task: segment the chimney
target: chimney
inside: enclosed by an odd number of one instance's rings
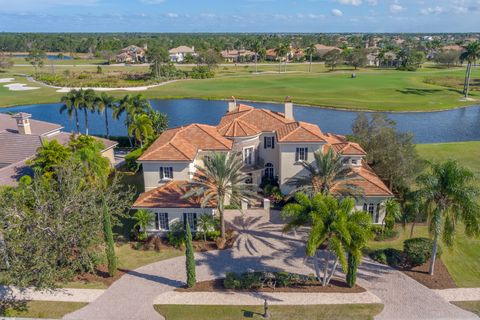
[[[286,119],[290,120],[294,120],[293,111],[293,103],[290,96],[287,96],[285,99],[285,107],[284,114]]]
[[[16,121],[17,125],[17,129],[20,135],[21,134],[29,135],[32,133],[29,119],[31,116],[31,114],[21,112],[12,116]]]
[[[228,103],[228,112],[230,112],[235,111],[237,106],[235,97],[233,96],[232,96]]]

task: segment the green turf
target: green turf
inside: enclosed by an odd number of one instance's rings
[[[26,306],[26,310],[17,310],[7,309],[7,311],[0,315],[3,316],[13,317],[36,318],[61,319],[65,315],[81,308],[87,305],[87,303],[75,302],[42,301],[29,301]]]
[[[463,309],[471,312],[477,315],[478,316],[480,316],[480,301],[456,301],[458,302],[453,302],[451,303]]]
[[[354,319],[358,320],[371,319],[383,310],[383,305],[379,304],[352,304],[350,305],[323,305],[301,306],[270,306],[271,315],[270,319],[274,320],[278,319],[301,320],[327,320]],[[156,311],[163,315],[168,320],[208,320],[212,319],[221,320],[262,319],[263,306],[223,306],[201,305],[154,305]]]
[[[460,102],[461,94],[458,89],[426,83],[426,79],[445,76],[463,78],[464,70],[460,68],[447,70],[431,68],[425,68],[417,72],[405,72],[394,70],[365,69],[357,71],[358,75],[355,80],[350,77],[352,70],[343,70],[335,72],[326,72],[323,65],[315,65],[315,72],[309,73],[304,71],[307,65],[289,66],[289,73],[275,73],[275,65],[259,66],[260,71],[268,73],[253,74],[254,67],[219,67],[216,78],[200,80],[184,80],[162,86],[143,92],[148,98],[189,98],[226,99],[233,95],[239,99],[282,102],[285,96],[292,96],[295,103],[339,108],[399,111],[426,111],[446,109],[474,104],[475,102]],[[2,106],[52,102],[57,102],[62,94],[56,93],[54,89],[46,88],[28,92],[12,92],[0,85],[0,102]],[[0,77],[9,77],[16,73],[32,73],[31,67],[15,67],[4,73],[0,73]],[[139,70],[144,67],[111,67],[123,70]],[[474,69],[472,76],[475,81],[480,77],[480,69]],[[90,70],[95,67],[83,67],[79,65],[70,69],[79,71],[83,68]],[[472,98],[480,100],[479,91],[473,91]],[[126,92],[113,92],[119,97]],[[16,78],[21,82],[25,82],[25,79]]]

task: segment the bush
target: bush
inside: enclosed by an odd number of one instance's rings
[[[171,229],[167,234],[167,239],[168,243],[178,249],[184,247],[185,243],[185,232],[183,229],[183,225],[181,222],[177,222],[171,225]]]
[[[226,277],[224,280],[224,287],[227,289],[235,289],[240,288],[241,284],[241,283],[236,273],[232,272],[228,272],[226,273]]]
[[[427,262],[430,258],[433,245],[433,240],[426,238],[413,238],[404,241],[404,252],[406,256],[406,262],[409,266],[413,267],[421,265]],[[441,250],[439,245],[438,252],[438,256],[442,255],[441,254]]]
[[[382,233],[376,234],[374,238],[375,241],[383,241],[393,239],[397,237],[399,233],[398,231],[394,230],[386,230]]]
[[[373,251],[369,254],[370,258],[382,264],[388,265],[394,267],[398,267],[403,265],[404,263],[404,255],[402,251],[400,250],[395,249],[391,248],[386,248],[388,249],[381,249]]]
[[[192,70],[189,75],[190,75],[190,78],[195,79],[202,79],[213,78],[215,75],[216,74],[212,71],[206,66],[196,66],[192,68]]]
[[[136,162],[138,158],[142,155],[143,151],[142,149],[137,149],[132,151],[125,156],[125,160],[127,168],[132,171],[137,171],[139,168],[139,164]]]
[[[231,204],[227,205],[223,208],[226,210],[239,210],[240,208],[240,206],[236,204]]]
[[[274,288],[277,287],[291,287],[300,283],[303,283],[311,281],[315,281],[315,276],[311,277],[287,272],[256,272],[252,271],[239,274],[232,272],[226,273],[226,277],[224,280],[224,287],[228,289],[256,289],[266,287]]]

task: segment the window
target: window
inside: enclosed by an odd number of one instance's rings
[[[307,161],[308,159],[308,148],[296,148],[295,160],[296,162],[303,161]]]
[[[169,180],[173,179],[173,167],[160,167],[160,180]]]
[[[374,204],[372,203],[370,203],[368,207],[368,213],[372,216],[372,220],[374,218],[373,213],[374,215]]]
[[[366,207],[368,206],[367,203],[364,203],[363,206],[363,211],[367,212],[368,208]]]
[[[347,157],[343,157],[342,160],[342,164],[344,165],[348,165],[349,161],[349,158]]]
[[[380,214],[381,204],[377,204],[376,209],[375,217],[374,218],[374,222],[377,223],[379,222]]]
[[[274,143],[275,137],[273,136],[271,137],[264,137],[264,149],[270,149],[268,148],[274,149]]]
[[[156,214],[155,225],[157,230],[169,230],[169,222],[168,213],[158,213]]]
[[[184,213],[183,216],[184,220],[183,218],[184,227],[186,230],[186,224],[188,220],[188,223],[192,232],[195,232],[197,229],[197,214],[195,213]]]
[[[272,179],[274,178],[274,169],[273,164],[269,163],[268,162],[265,166],[264,172],[264,176],[267,178]]]
[[[249,147],[244,149],[244,164],[247,165],[252,165],[254,162],[254,156],[253,158],[254,149],[253,147]]]
[[[357,165],[358,164],[358,160],[357,159],[353,159],[351,160],[352,164],[353,165]]]

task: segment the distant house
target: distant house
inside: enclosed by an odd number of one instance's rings
[[[169,56],[171,61],[175,63],[179,63],[184,61],[186,56],[189,54],[193,55],[191,56],[195,56],[197,55],[195,51],[193,45],[192,47],[182,46],[178,46],[180,47],[173,48],[169,50]]]
[[[60,130],[64,127],[57,124],[30,119],[31,115],[27,113],[19,113],[12,115],[14,116],[0,113],[0,186],[5,185],[14,186],[21,177],[26,174],[32,174],[27,162],[31,159],[35,157],[38,148],[42,147],[45,141],[57,140],[61,144],[66,145],[70,140],[72,134]],[[96,138],[103,143],[105,147],[102,151],[102,155],[109,159],[113,166],[115,162],[113,149],[118,143],[106,139]]]
[[[265,59],[269,61],[273,61],[277,60],[277,53],[275,49],[267,49],[266,52]]]
[[[374,51],[369,53],[368,53],[366,57],[367,59],[367,66],[373,66],[377,67],[379,66],[378,51]]]
[[[442,47],[442,50],[445,51],[456,51],[460,52],[464,51],[464,48],[462,46],[454,44],[450,44],[452,45],[446,45]]]
[[[400,62],[396,53],[392,51],[387,51],[389,52],[384,53],[382,57],[379,57],[379,66],[384,67],[390,68],[394,68],[398,67]]]
[[[131,45],[121,50],[119,54],[116,57],[116,62],[119,63],[142,63],[146,62],[146,44],[143,48],[133,45]]]
[[[342,51],[340,48],[333,46],[328,46],[321,44],[316,44],[315,47],[318,55],[323,56],[327,53],[334,50],[341,52]]]
[[[254,59],[255,55],[256,54],[252,51],[244,49],[237,50],[233,49],[233,50],[226,49],[221,51],[221,55],[225,62],[234,63],[242,62],[251,61]]]
[[[286,57],[281,57],[281,60],[284,61],[287,59],[287,61],[295,60],[299,60],[305,57],[305,54],[303,50],[298,48],[293,48],[291,45],[290,48],[286,55]],[[271,61],[276,61],[277,59],[277,54],[276,49],[270,49],[266,50],[266,60]]]

